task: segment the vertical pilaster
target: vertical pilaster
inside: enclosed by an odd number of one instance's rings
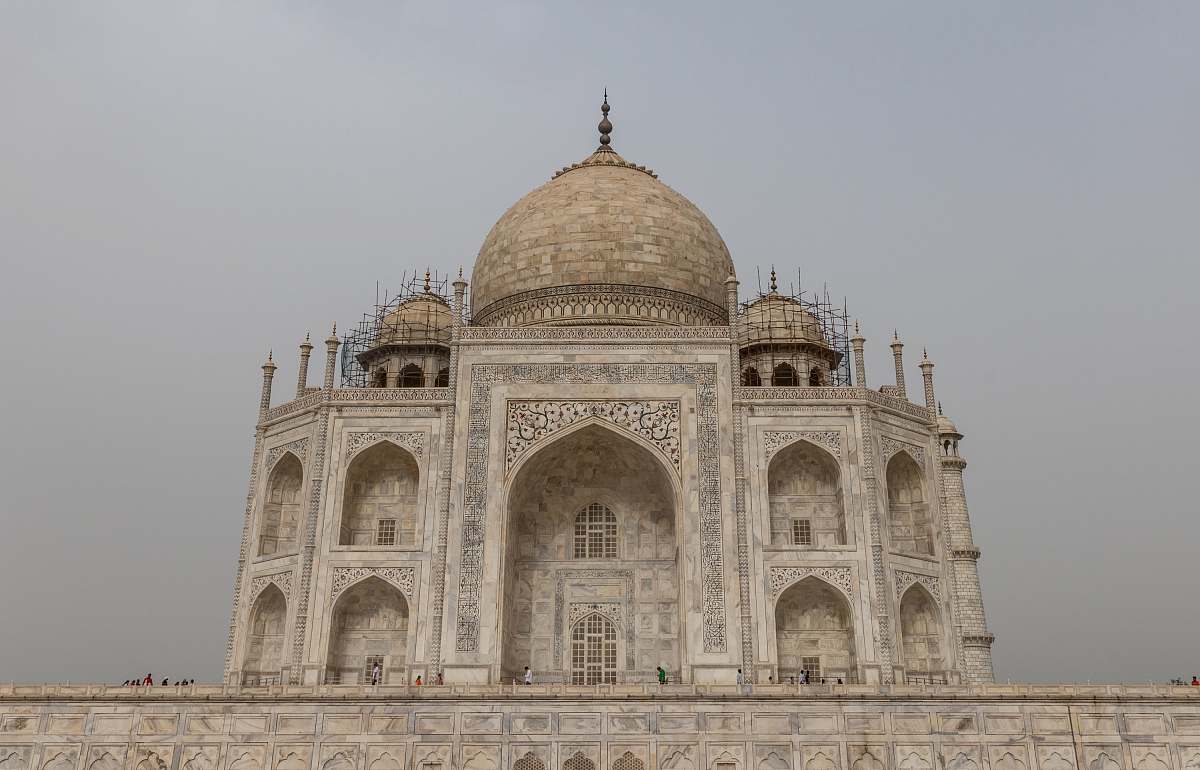
[[[234,659],[238,643],[238,621],[242,591],[251,539],[252,525],[257,484],[257,472],[263,448],[266,430],[265,422],[270,406],[273,377],[276,367],[269,354],[267,362],[263,364],[263,381],[260,399],[258,420],[255,432],[255,440],[252,453],[242,535],[240,544],[238,564],[234,584],[234,594],[224,668],[224,679],[230,684],[235,667],[241,667]]]
[[[336,323],[330,336],[326,341],[327,351],[322,393],[322,403],[318,411],[317,430],[314,440],[314,450],[309,471],[309,506],[301,558],[301,572],[297,587],[296,626],[293,636],[292,679],[293,683],[300,683],[304,665],[304,651],[307,639],[309,609],[318,520],[323,501],[325,464],[327,451],[329,418],[332,399],[337,352],[340,343],[336,337]]]
[[[737,329],[739,304],[738,299],[738,281],[731,275],[725,280],[730,340],[730,364],[731,392],[735,397],[732,411],[734,454],[734,513],[736,521],[739,589],[740,653],[742,670],[751,682],[754,676],[754,656],[752,607],[750,592],[750,565],[749,542],[746,515],[745,408],[737,404],[736,393],[740,383],[740,352]]]
[[[311,353],[313,346],[310,341],[308,333],[306,339],[300,346],[300,356],[296,395],[296,399],[303,396],[307,387],[309,362]]]
[[[850,340],[852,346],[855,364],[855,378],[854,385],[862,389],[867,387],[865,358],[864,354],[865,338],[861,336],[858,321],[855,321],[855,334]]]
[[[959,455],[958,444],[962,436],[949,420],[939,416],[939,456],[942,485],[942,503],[946,518],[948,546],[953,580],[953,592],[957,617],[963,676],[966,681],[983,683],[992,682],[994,678],[991,654],[991,648],[994,638],[987,628],[977,564],[981,551],[973,542],[962,472],[968,463]]]
[[[903,343],[898,339],[898,333],[896,333],[890,346],[893,352],[895,371],[895,386],[901,398],[907,398],[902,356]]]
[[[919,365],[922,371],[924,391],[925,404],[931,415],[936,415],[936,401],[934,392],[933,375],[934,363],[930,361],[927,354],[927,350],[923,350],[923,358]]]
[[[461,332],[465,308],[465,295],[468,284],[462,278],[462,272],[460,267],[458,280],[453,283],[454,294],[448,379],[450,405],[442,409],[442,439],[439,466],[438,517],[435,549],[431,569],[431,596],[432,606],[428,663],[432,671],[441,671],[443,663],[441,647],[443,634],[448,546],[448,532],[452,483],[453,444],[455,428],[455,411]]]
[[[864,483],[866,487],[866,495],[871,558],[870,569],[870,579],[874,608],[877,659],[882,683],[889,684],[893,682],[894,674],[891,629],[887,583],[884,570],[883,544],[881,518],[879,511],[879,487],[875,460],[878,456],[873,436],[872,413],[864,407],[852,407],[858,424]]]

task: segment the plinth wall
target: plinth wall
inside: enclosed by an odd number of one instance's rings
[[[667,685],[570,686],[308,687],[239,688],[235,686],[151,687],[0,685],[0,770],[598,770],[1197,770],[1200,766],[1200,687],[1041,685],[935,687]]]

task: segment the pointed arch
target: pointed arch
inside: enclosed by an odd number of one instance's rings
[[[301,494],[303,479],[303,468],[300,460],[292,451],[284,451],[269,470],[264,498],[259,519],[258,538],[258,557],[274,557],[297,553],[299,548],[299,526],[302,503]]]
[[[762,380],[757,368],[750,366],[743,370],[741,384],[748,387],[756,387],[762,385]]]
[[[424,383],[424,373],[421,367],[414,363],[409,363],[400,369],[396,387],[405,388],[416,388],[423,387]]]
[[[339,529],[339,544],[346,546],[373,547],[411,547],[415,545],[420,476],[419,464],[413,453],[384,438],[354,455],[346,471]]]
[[[571,645],[570,651],[571,683],[579,685],[615,684],[617,679],[618,639],[617,629],[614,623],[602,613],[595,612],[585,615],[572,625],[570,633]]]
[[[772,386],[796,386],[800,384],[798,375],[794,367],[785,361],[775,366],[772,373]]]
[[[935,598],[923,584],[915,582],[902,595],[899,607],[899,619],[902,657],[905,668],[906,678],[913,682],[944,682],[948,650],[946,644],[941,610]]]
[[[777,452],[768,464],[768,503],[772,544],[811,547],[821,547],[846,544],[846,517],[839,459],[826,448],[804,439],[797,439]]]
[[[243,683],[253,685],[279,683],[284,658],[287,611],[286,598],[276,583],[268,583],[259,593],[252,604],[249,616],[242,667]]]
[[[775,606],[775,630],[780,682],[800,675],[800,671],[807,671],[811,681],[824,677],[828,679],[841,678],[845,681],[856,681],[857,674],[852,607],[844,593],[816,575],[810,575],[796,582],[780,593]]]
[[[409,605],[402,592],[393,585],[374,575],[346,589],[336,601],[332,609],[326,664],[326,682],[333,684],[355,684],[369,681],[371,667],[378,661],[383,671],[383,681],[407,681],[406,666],[409,643]]]
[[[888,526],[891,548],[897,552],[925,555],[934,555],[934,537],[930,510],[923,471],[908,451],[897,451],[888,461],[886,471],[886,482],[888,502]]]

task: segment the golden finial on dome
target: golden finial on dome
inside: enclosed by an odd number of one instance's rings
[[[602,115],[602,119],[598,125],[598,129],[600,133],[600,142],[601,148],[605,148],[610,144],[611,140],[610,134],[614,128],[608,117],[610,107],[607,101],[607,91],[605,87],[604,92],[604,99],[601,107]]]
[[[424,284],[423,288],[425,293],[430,293],[431,289],[431,276],[429,268],[425,271]]]
[[[777,292],[777,281],[776,272],[774,266],[772,266],[770,274],[770,292],[773,294]]]

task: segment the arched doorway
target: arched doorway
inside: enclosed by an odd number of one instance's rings
[[[680,612],[680,586],[675,522],[677,507],[675,487],[661,458],[636,440],[599,424],[590,424],[547,442],[518,468],[508,489],[502,584],[501,679],[508,681],[530,667],[538,681],[574,681],[577,677],[574,656],[577,641],[595,643],[612,664],[596,668],[588,662],[581,677],[588,681],[654,681],[658,665],[677,678],[683,646]]]
[[[376,662],[382,667],[383,682],[404,682],[408,679],[405,668],[408,645],[408,604],[400,590],[373,575],[348,589],[338,599],[334,607],[327,658],[326,684],[356,684],[370,681],[371,672]]]
[[[893,456],[887,465],[886,478],[889,514],[889,533],[892,549],[899,552],[926,555],[933,555],[933,533],[929,508],[924,491],[923,475],[919,466],[907,452],[900,451]]]
[[[846,544],[845,511],[838,463],[829,453],[806,441],[797,441],[778,452],[768,465],[768,485],[771,544],[818,548]]]
[[[580,685],[609,684],[616,683],[618,652],[618,640],[616,627],[609,619],[598,613],[591,613],[575,623],[571,630],[571,683]]]
[[[945,649],[938,607],[930,594],[918,584],[913,584],[903,595],[900,606],[900,621],[903,661],[907,681],[920,683],[945,682]]]
[[[283,661],[286,620],[286,599],[278,587],[270,583],[257,597],[251,609],[248,634],[242,668],[244,684],[253,685],[279,683]]]
[[[300,496],[302,481],[302,467],[297,457],[287,451],[275,465],[268,478],[266,495],[263,504],[258,536],[258,556],[263,557],[272,557],[292,554],[298,552],[300,510],[302,506]]]
[[[808,577],[787,588],[777,600],[775,614],[776,638],[780,682],[788,682],[793,677],[799,678],[801,671],[808,671],[810,682],[819,682],[822,677],[831,682],[840,677],[844,682],[857,681],[857,670],[852,613],[845,596],[832,586],[816,577]]]

